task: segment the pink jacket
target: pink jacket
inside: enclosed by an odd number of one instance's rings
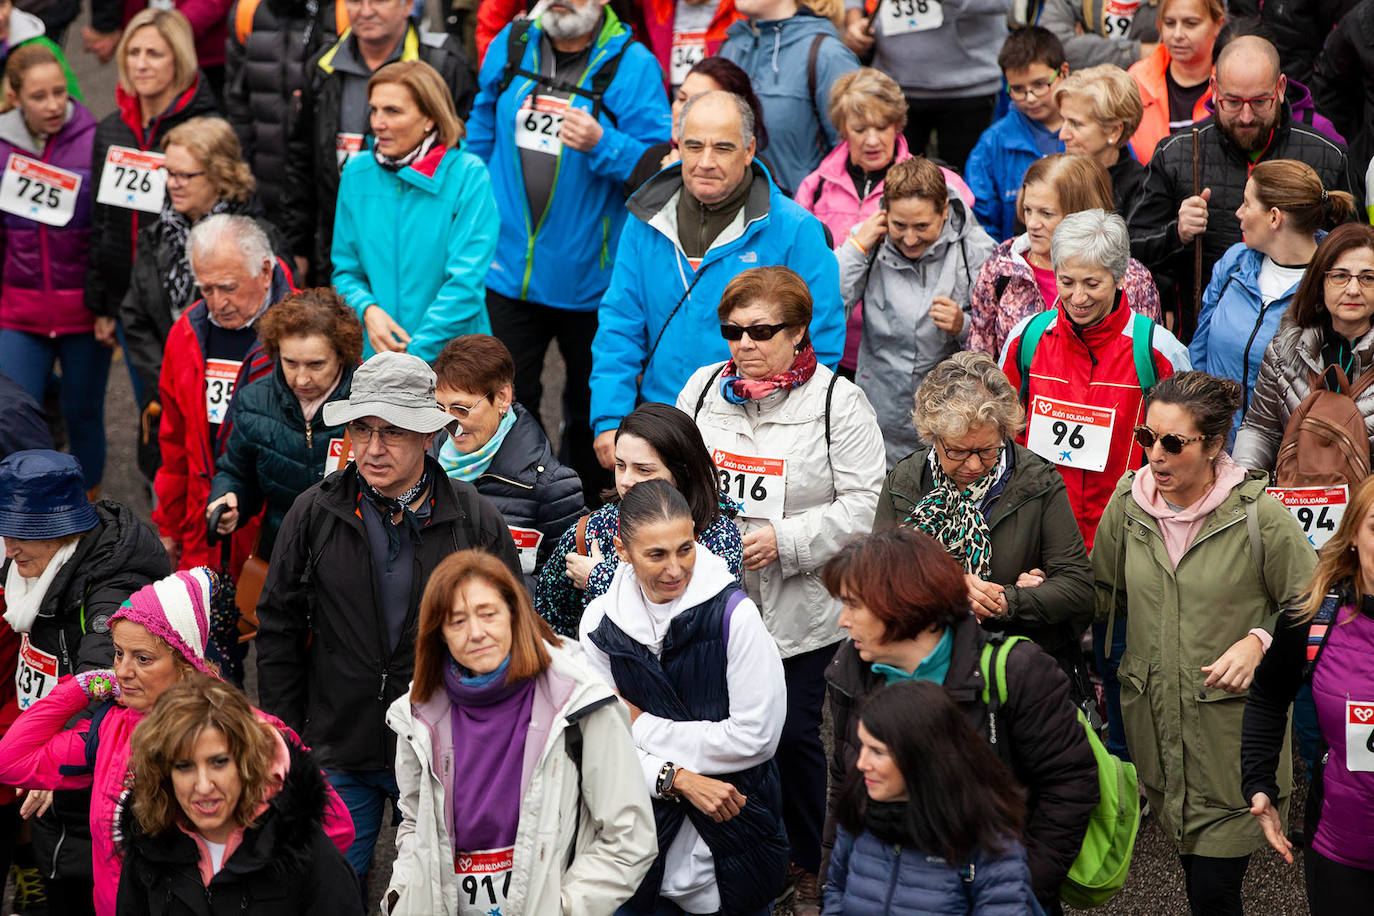
[[[842,141],[801,184],[793,199],[818,218],[830,230],[835,248],[844,244],[852,229],[880,209],[885,184],[879,182],[861,202],[847,170],[849,152],[847,141]],[[855,368],[862,329],[862,303],[854,308],[848,319],[846,341],[841,366],[851,369]],[[947,185],[963,199],[971,213],[976,199],[967,185],[954,171],[941,167]],[[898,132],[893,163],[912,158],[903,135]]]
[[[93,770],[87,767],[86,737],[91,723],[87,719],[66,730],[67,721],[87,707],[88,698],[74,678],[64,679],[52,692],[22,714],[0,742],[0,784],[39,789],[92,789],[91,828],[96,916],[114,916],[122,857],[116,846],[114,831],[127,782],[132,732],[144,714],[114,704],[102,718]],[[326,833],[342,853],[351,844],[355,832],[347,808],[331,787],[324,823]],[[274,716],[258,711],[259,716],[299,745],[299,737]]]
[[[985,352],[1001,363],[1001,351],[1011,331],[1023,319],[1054,305],[1043,301],[1032,270],[1024,255],[1029,250],[1029,236],[1022,234],[999,245],[993,254],[983,265],[971,293],[971,327],[965,349]],[[1162,321],[1158,292],[1148,268],[1132,257],[1128,263],[1123,289],[1126,306],[1158,322]],[[1003,278],[1001,296],[997,294],[999,278]]]

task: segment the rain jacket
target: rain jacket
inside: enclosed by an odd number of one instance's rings
[[[965,171],[970,188],[975,196],[974,212],[980,224],[995,241],[1003,241],[1015,236],[1017,227],[1017,199],[1027,168],[1043,155],[1036,143],[1031,120],[1013,105],[1007,113],[984,131],[970,154]],[[1064,150],[1062,141],[1057,141],[1056,153]]]
[[[1166,74],[1171,58],[1162,42],[1151,55],[1129,66],[1128,71],[1136,81],[1144,108],[1142,119],[1130,140],[1130,146],[1136,157],[1143,164],[1148,165],[1158,144],[1169,135],[1170,116]],[[1211,98],[1210,86],[1194,104],[1193,121],[1198,123],[1211,115],[1207,105]]]

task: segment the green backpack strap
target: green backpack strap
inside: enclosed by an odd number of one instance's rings
[[[1158,381],[1157,371],[1153,356],[1154,335],[1157,324],[1146,316],[1139,313],[1133,313],[1131,329],[1133,356],[1138,379],[1143,394],[1148,394]]]
[[[1006,678],[1006,669],[1007,659],[1011,649],[1018,642],[1030,640],[1026,636],[1005,636],[999,640],[989,640],[983,647],[980,657],[980,667],[984,683],[981,698],[985,705],[990,704],[991,690],[994,680],[989,674],[995,674],[996,693],[998,706],[1004,705],[1007,701],[1008,693]]]
[[[1016,358],[1020,382],[1020,399],[1023,406],[1028,405],[1030,368],[1036,348],[1045,331],[1058,313],[1052,309],[1038,313],[1028,321],[1017,342],[1017,353]]]

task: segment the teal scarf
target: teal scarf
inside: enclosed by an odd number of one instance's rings
[[[499,425],[489,441],[472,453],[465,454],[458,451],[451,437],[441,447],[438,457],[439,462],[449,477],[468,482],[474,481],[487,469],[502,445],[504,439],[516,422],[516,413],[513,405],[503,416]]]

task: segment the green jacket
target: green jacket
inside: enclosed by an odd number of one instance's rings
[[[1010,480],[990,511],[988,521],[992,546],[991,581],[1004,585],[1009,609],[1005,631],[1029,637],[1056,658],[1075,645],[1093,615],[1091,568],[1061,475],[1051,464],[1021,446],[1014,444],[1014,462]],[[904,522],[919,500],[935,487],[928,459],[930,448],[923,448],[899,462],[888,475],[879,495],[874,529]],[[1014,585],[1019,574],[1037,568],[1044,570],[1047,579],[1037,588],[1019,588]]]
[[[1126,648],[1119,668],[1122,715],[1131,756],[1150,802],[1180,853],[1233,858],[1264,848],[1266,842],[1241,790],[1239,763],[1244,696],[1205,686],[1202,671],[1256,626],[1273,632],[1280,607],[1292,605],[1308,590],[1316,556],[1298,524],[1283,506],[1264,492],[1267,474],[1253,470],[1207,518],[1175,570],[1171,565],[1157,522],[1138,505],[1131,492],[1134,470],[1122,476],[1100,522],[1092,555],[1099,619],[1106,619],[1115,599],[1116,613],[1127,618]],[[1259,529],[1265,578],[1258,577],[1247,522],[1246,503],[1253,503]],[[1292,787],[1290,749],[1286,744],[1279,770],[1283,812]]]

